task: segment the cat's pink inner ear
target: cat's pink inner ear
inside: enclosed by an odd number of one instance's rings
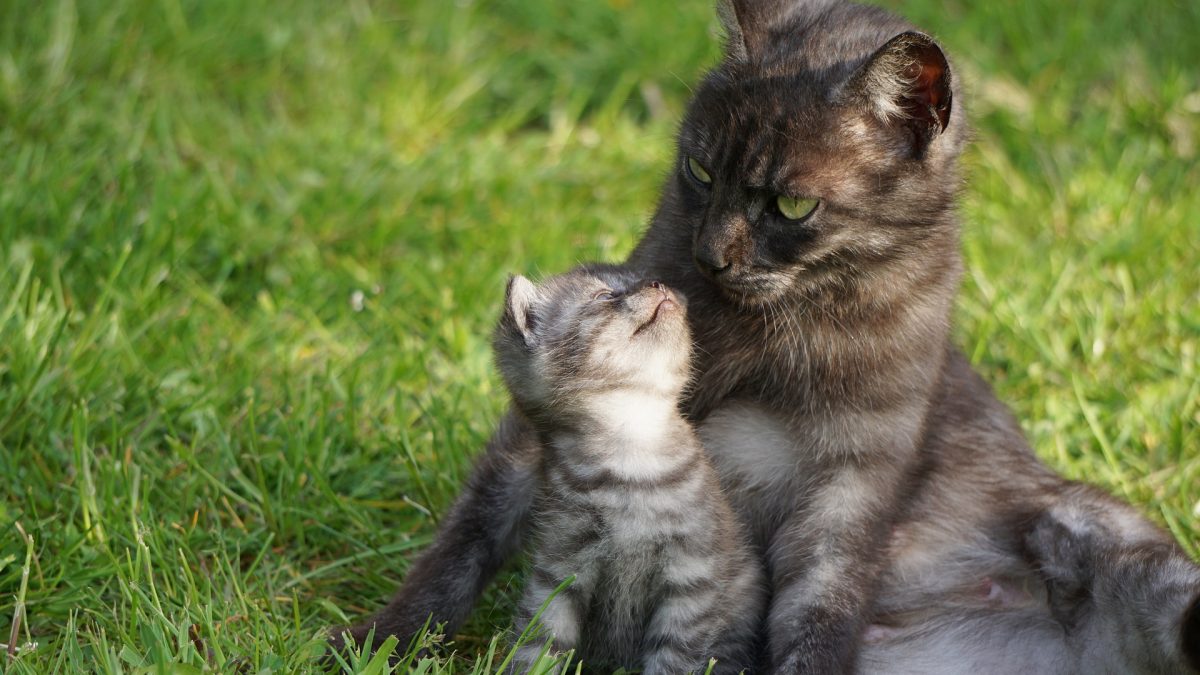
[[[917,61],[910,65],[905,75],[913,83],[908,98],[911,107],[917,108],[908,112],[915,117],[923,117],[932,111],[943,131],[948,126],[950,111],[950,93],[946,59],[937,47],[930,45],[920,48]]]

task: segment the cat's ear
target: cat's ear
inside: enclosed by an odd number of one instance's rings
[[[1200,595],[1197,595],[1185,613],[1182,625],[1182,643],[1184,652],[1190,666],[1200,672]]]
[[[736,3],[731,0],[717,0],[717,14],[722,26],[725,36],[725,47],[727,56],[731,61],[740,62],[748,61],[748,52],[745,42],[744,32],[740,23]]]
[[[725,46],[727,59],[736,63],[742,63],[758,58],[771,28],[778,20],[783,11],[781,4],[772,0],[717,0],[717,13],[726,37]]]
[[[914,155],[921,156],[932,141],[949,126],[952,108],[951,72],[947,58],[935,41],[927,35],[915,31],[903,33],[895,37],[874,53],[850,80],[844,94],[888,124],[904,127],[912,132]]]
[[[504,311],[502,321],[511,325],[514,330],[520,334],[527,346],[533,345],[535,319],[533,311],[533,307],[537,297],[536,287],[526,277],[519,275],[510,275],[506,288]]]

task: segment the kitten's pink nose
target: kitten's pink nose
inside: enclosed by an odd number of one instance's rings
[[[645,285],[650,288],[654,289],[660,292],[664,299],[673,299],[673,294],[669,288],[664,284],[656,280],[652,280]]]

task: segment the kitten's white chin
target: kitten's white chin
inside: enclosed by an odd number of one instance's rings
[[[658,394],[632,389],[621,389],[589,396],[583,404],[601,426],[609,442],[605,444],[614,450],[604,461],[607,467],[623,478],[644,479],[650,478],[672,466],[675,461],[665,440],[678,431],[679,414],[675,400]]]
[[[653,431],[660,427],[668,420],[677,416],[676,402],[659,394],[627,389],[618,389],[613,391],[591,396],[587,403],[587,408],[594,411],[604,419],[608,428],[621,429],[630,436],[637,436],[644,430]]]

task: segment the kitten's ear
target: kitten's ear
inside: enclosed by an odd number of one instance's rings
[[[914,154],[919,157],[933,140],[948,127],[952,109],[952,88],[950,67],[943,51],[930,36],[914,31],[900,34],[881,47],[851,78],[845,93],[853,102],[866,107],[876,116],[887,123],[905,127],[912,132]]]
[[[717,13],[726,37],[725,44],[727,59],[736,63],[743,63],[759,57],[771,28],[784,13],[784,9],[779,2],[772,0],[717,0]]]
[[[506,288],[504,311],[502,321],[508,323],[522,336],[527,346],[532,346],[533,342],[534,315],[532,309],[537,296],[536,288],[526,277],[519,275],[510,275]]]

